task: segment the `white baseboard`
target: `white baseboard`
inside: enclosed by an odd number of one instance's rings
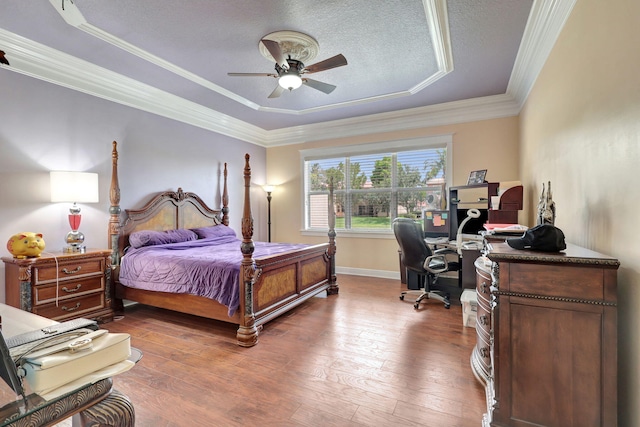
[[[336,274],[345,274],[361,276],[374,277],[400,280],[400,272],[398,271],[377,270],[354,268],[344,267],[340,267],[336,266]]]

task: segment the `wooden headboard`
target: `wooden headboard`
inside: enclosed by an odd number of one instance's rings
[[[120,215],[121,211],[119,206],[120,192],[117,170],[118,153],[117,148],[117,142],[114,141],[112,151],[112,176],[110,192],[111,204],[110,211],[109,240],[113,255],[112,264],[118,267],[120,258],[129,244],[129,237],[131,233],[141,230],[149,230],[162,231],[174,229],[193,228],[222,224],[229,225],[228,211],[227,164],[224,164],[222,201],[223,206],[220,210],[210,209],[196,193],[184,192],[181,187],[176,191],[170,191],[157,194],[141,209],[127,209],[121,222]]]
[[[128,237],[131,233],[141,230],[148,230],[163,231],[167,230],[203,227],[221,224],[221,211],[208,208],[200,197],[193,193],[184,192],[180,187],[177,192],[165,192],[157,194],[149,203],[139,210],[125,210],[124,222],[120,231],[118,246],[120,252],[129,245]]]

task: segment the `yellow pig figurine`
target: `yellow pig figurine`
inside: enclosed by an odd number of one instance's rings
[[[7,249],[15,258],[22,259],[30,257],[40,257],[45,247],[45,242],[41,233],[27,232],[23,232],[14,235],[7,241]]]

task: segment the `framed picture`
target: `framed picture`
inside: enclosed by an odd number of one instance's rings
[[[469,176],[468,180],[467,185],[473,185],[480,184],[484,183],[487,171],[487,169],[482,170],[472,171]]]

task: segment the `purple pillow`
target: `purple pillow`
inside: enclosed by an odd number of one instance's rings
[[[236,237],[235,231],[231,228],[222,224],[220,225],[206,227],[196,228],[190,229],[197,235],[199,239],[214,238],[218,237],[231,236]]]
[[[176,230],[159,231],[145,230],[132,233],[129,237],[129,243],[134,248],[139,248],[145,246],[151,246],[164,244],[185,242],[195,240],[199,237],[194,232],[188,229],[174,229]]]

